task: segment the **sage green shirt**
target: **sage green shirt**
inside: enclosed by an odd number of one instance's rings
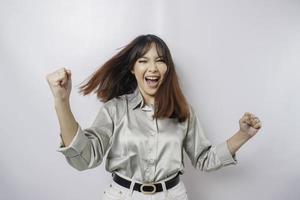
[[[183,150],[185,150],[195,169],[207,171],[215,170],[227,165],[237,163],[236,158],[230,153],[226,142],[214,146],[206,137],[193,108],[190,104],[190,119],[180,123],[174,118],[152,119],[154,108],[145,104],[142,96],[137,86],[135,93],[123,95],[118,98],[114,98],[103,104],[99,110],[95,119],[91,126],[85,129],[78,125],[78,129],[76,134],[69,146],[65,147],[61,138],[61,144],[57,151],[63,153],[70,165],[79,170],[84,170],[96,167],[102,163],[104,157],[107,153],[105,169],[110,172],[115,172],[120,175],[134,179],[138,182],[142,182],[146,183],[159,181],[171,176],[175,176],[177,172],[184,173]]]

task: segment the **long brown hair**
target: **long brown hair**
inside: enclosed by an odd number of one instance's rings
[[[87,83],[81,86],[79,92],[86,95],[92,92],[97,93],[97,97],[100,101],[105,102],[115,97],[118,97],[124,94],[133,93],[137,86],[137,82],[135,77],[131,72],[131,70],[138,59],[147,53],[150,48],[152,43],[155,43],[158,55],[163,57],[163,59],[167,66],[167,71],[162,82],[155,95],[155,104],[156,109],[153,117],[158,118],[163,117],[178,118],[179,122],[185,121],[189,116],[189,106],[181,90],[172,57],[169,49],[164,41],[157,36],[151,34],[141,35],[137,37],[128,44],[122,48],[119,52],[106,62],[96,71],[91,75]]]

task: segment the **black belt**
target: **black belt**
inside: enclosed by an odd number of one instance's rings
[[[135,190],[141,192],[145,194],[154,194],[154,193],[163,191],[163,188],[161,183],[154,183],[156,184],[147,183],[145,184],[135,183],[133,190]],[[113,176],[113,180],[120,185],[127,188],[130,188],[131,183],[132,182],[119,176],[115,173],[113,173],[112,176]],[[175,177],[167,181],[165,181],[166,189],[169,189],[173,187],[178,184],[180,180],[179,176],[179,172]]]

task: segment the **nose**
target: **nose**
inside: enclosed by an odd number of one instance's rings
[[[148,67],[148,70],[152,72],[153,71],[157,71],[157,66],[155,62],[153,62],[155,63],[151,62]]]

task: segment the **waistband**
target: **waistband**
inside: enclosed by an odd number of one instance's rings
[[[122,174],[120,177],[119,173],[114,172],[113,174],[112,172],[113,180],[113,181],[122,186],[129,189],[132,188],[132,189],[145,194],[154,194],[154,193],[163,191],[165,186],[166,191],[167,190],[177,185],[180,181],[180,176],[179,178],[180,173],[175,174],[161,181],[154,183],[144,183],[138,182],[123,176]],[[134,185],[131,184],[134,183]]]

